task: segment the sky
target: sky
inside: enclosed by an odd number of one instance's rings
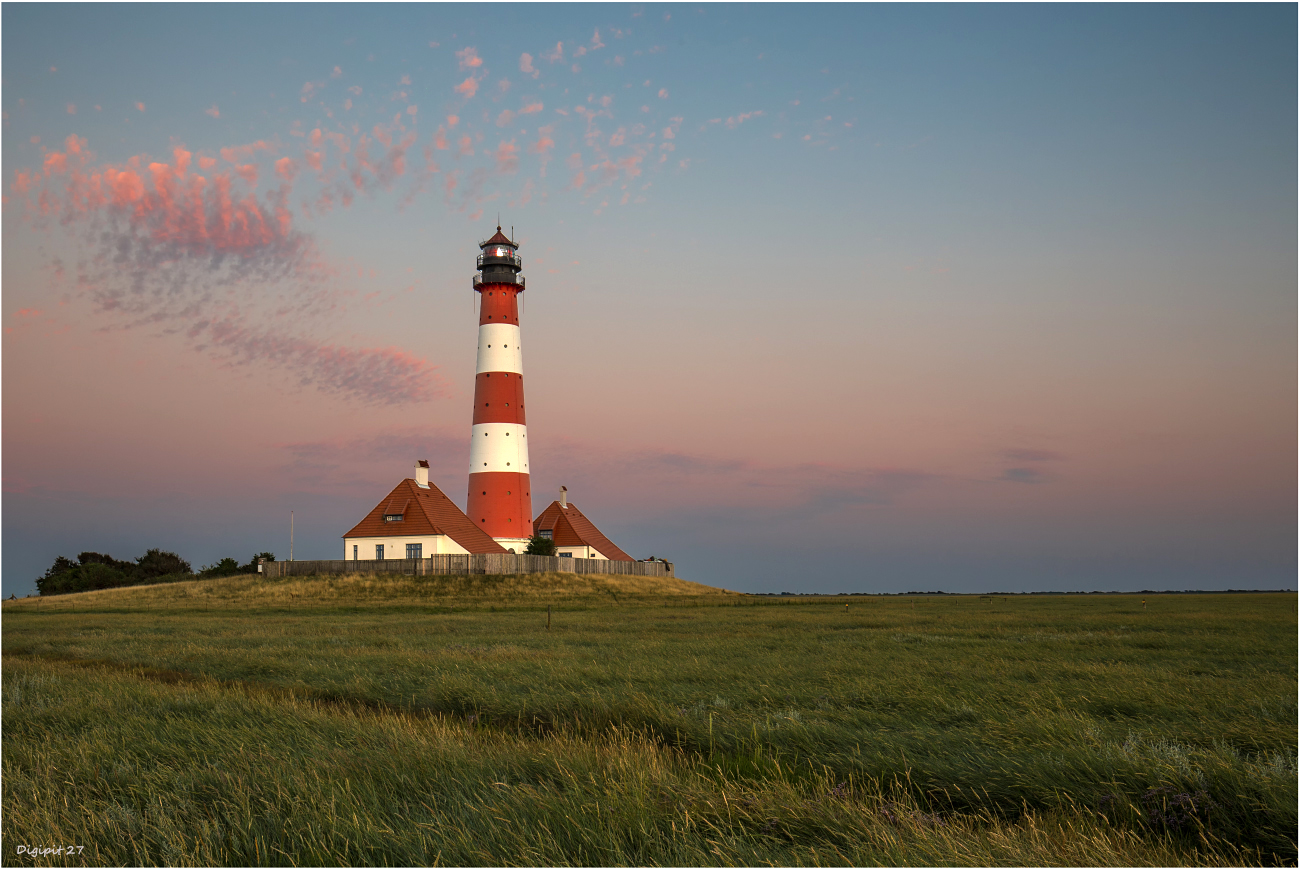
[[[1293,4],[881,5],[4,4],[1,11],[3,594],[26,594],[55,557],[90,550],[130,559],[158,546],[201,566],[266,550],[294,558],[341,558],[343,535],[424,458],[434,483],[464,507],[476,345],[474,258],[499,221],[519,241],[526,279],[522,320],[535,514],[567,487],[572,501],[633,557],[668,557],[683,578],[742,591],[849,592],[1296,588],[1297,560],[1297,9]]]

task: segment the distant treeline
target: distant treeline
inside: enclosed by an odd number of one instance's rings
[[[247,564],[240,565],[234,558],[224,558],[209,566],[201,567],[197,573],[192,570],[190,563],[175,553],[154,548],[132,561],[122,561],[100,553],[87,551],[79,554],[76,561],[59,555],[44,575],[36,580],[37,589],[42,596],[65,594],[100,589],[174,582],[257,572],[258,560],[275,561],[275,556],[268,552],[256,553]]]

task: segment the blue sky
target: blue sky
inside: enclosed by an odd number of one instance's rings
[[[298,557],[336,557],[340,535],[422,457],[433,461],[435,482],[463,504],[473,358],[472,258],[499,215],[524,244],[526,369],[537,494],[568,484],[574,501],[628,552],[671,556],[690,579],[747,590],[970,590],[1293,587],[1296,565],[1296,7],[1284,5],[66,5],[8,4],[3,8],[4,208],[4,591],[22,593],[55,556],[93,548],[124,558],[161,545],[200,563],[286,547],[287,510],[297,511]],[[223,183],[234,210],[266,230],[215,229]]]

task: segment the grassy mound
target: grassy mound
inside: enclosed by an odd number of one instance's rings
[[[585,575],[556,573],[491,576],[425,576],[357,574],[338,576],[297,576],[269,579],[253,574],[152,586],[134,586],[63,595],[58,597],[5,602],[5,611],[28,609],[151,609],[233,607],[280,608],[394,605],[470,605],[488,603],[531,605],[554,603],[609,603],[660,598],[708,598],[717,602],[742,596],[736,593],[672,577]]]

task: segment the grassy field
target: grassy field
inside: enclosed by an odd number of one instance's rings
[[[754,598],[687,583],[627,577],[222,579],[11,602],[3,610],[3,861],[4,865],[167,864],[651,864],[1294,865],[1297,857],[1297,623],[1295,594],[1150,596],[1129,596]],[[28,857],[17,846],[82,845],[79,855]]]

